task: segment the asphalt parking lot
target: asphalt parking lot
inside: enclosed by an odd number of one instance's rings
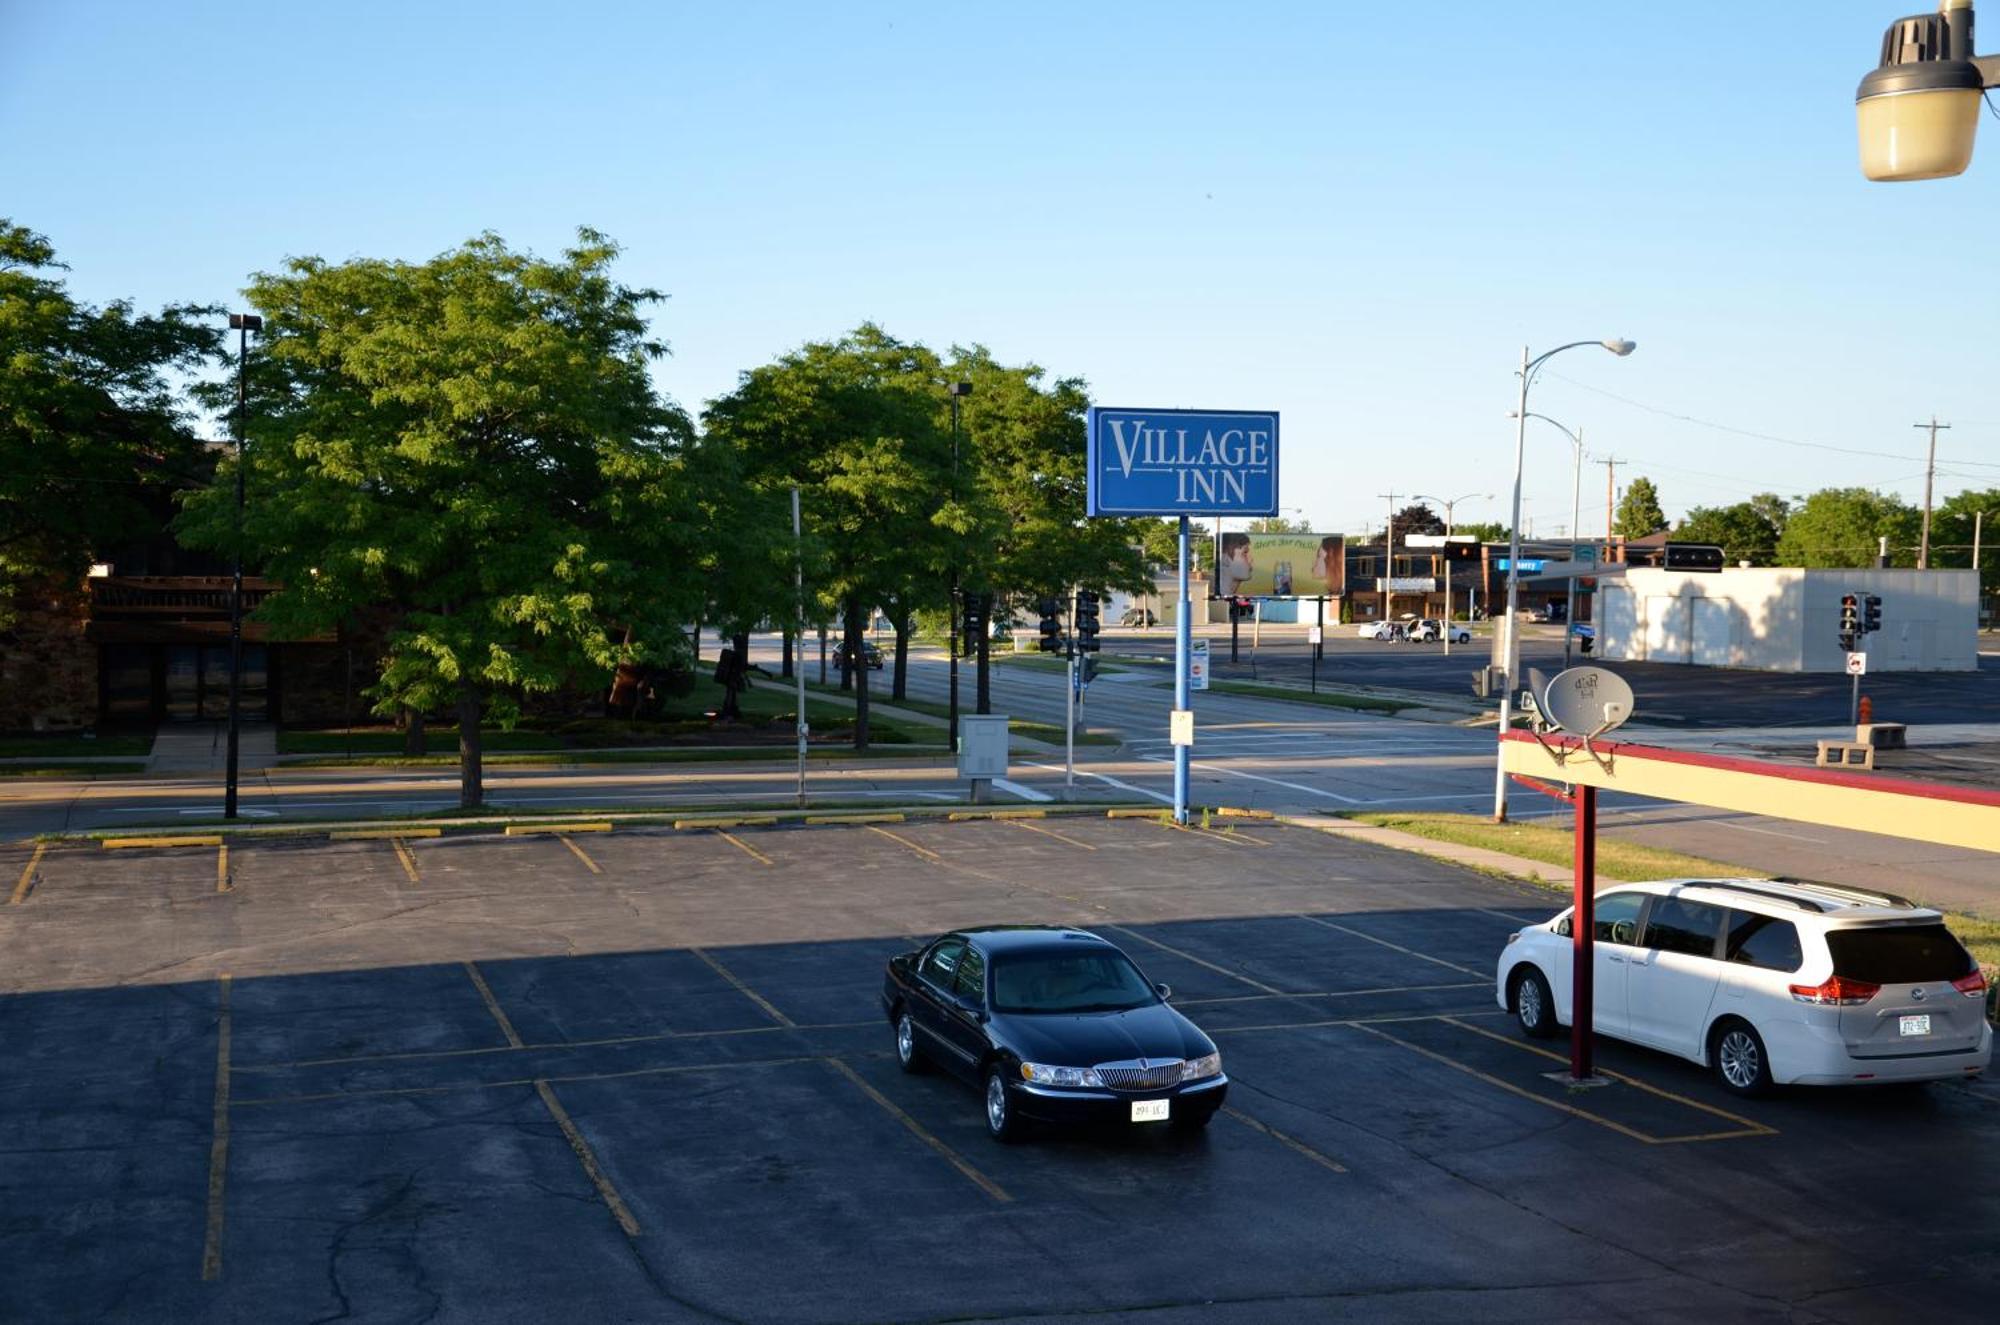
[[[1138,820],[1051,819],[299,842],[130,850],[0,847],[0,1317],[23,1321],[1125,1321],[1689,1319],[1838,1321],[1991,1319],[2000,1282],[2000,1089],[1987,1083],[1729,1100],[1695,1066],[1614,1045],[1601,1053],[1614,1084],[1575,1095],[1550,1078],[1561,1057],[1517,1038],[1489,992],[1493,958],[1508,931],[1555,909],[1551,897],[1425,859],[1266,822],[1201,833]],[[1205,1134],[1047,1134],[1012,1148],[987,1140],[974,1092],[943,1077],[903,1077],[876,1000],[885,958],[944,928],[1007,920],[1086,925],[1122,944],[1220,1044],[1233,1085],[1228,1109]]]

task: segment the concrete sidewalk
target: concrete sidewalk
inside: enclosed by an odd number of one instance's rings
[[[222,723],[161,724],[147,763],[147,773],[180,775],[225,772],[228,728]],[[239,772],[259,771],[278,764],[276,726],[267,723],[245,724],[239,727]]]

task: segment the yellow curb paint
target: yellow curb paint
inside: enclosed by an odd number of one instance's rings
[[[328,833],[329,840],[375,840],[397,838],[436,838],[441,836],[441,829],[433,827],[384,828],[380,829],[335,830]]]
[[[614,830],[611,822],[588,822],[584,823],[525,825],[507,825],[504,830],[504,836],[522,836],[548,834],[563,834],[583,832],[597,832],[608,833]]]
[[[873,815],[868,814],[808,816],[804,822],[809,825],[901,823],[905,821],[905,815],[898,813]]]
[[[222,846],[223,838],[219,835],[143,837],[107,838],[101,842],[104,849],[195,847],[205,847]]]
[[[9,905],[19,905],[25,900],[37,876],[37,868],[46,850],[47,843],[39,843],[24,868],[9,900]]]
[[[390,841],[400,864],[411,884],[416,885],[422,881],[413,855],[400,837],[391,837]]]

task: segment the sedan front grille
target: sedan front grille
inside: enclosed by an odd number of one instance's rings
[[[1118,1091],[1144,1091],[1161,1089],[1178,1084],[1182,1079],[1183,1060],[1140,1060],[1098,1065],[1096,1069],[1105,1086]]]

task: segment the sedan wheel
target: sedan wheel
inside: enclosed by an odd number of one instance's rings
[[[1726,1089],[1738,1095],[1753,1096],[1766,1093],[1772,1084],[1767,1052],[1755,1030],[1743,1021],[1729,1021],[1718,1027],[1713,1037],[1710,1057],[1718,1079]]]
[[[997,1067],[989,1070],[986,1078],[985,1095],[985,1110],[989,1133],[994,1139],[1003,1143],[1010,1143],[1020,1138],[1023,1124],[1016,1115],[1001,1072]]]
[[[907,1011],[901,1011],[898,1016],[895,1026],[896,1051],[899,1065],[904,1072],[914,1074],[924,1072],[926,1064],[916,1043],[913,1023]]]

